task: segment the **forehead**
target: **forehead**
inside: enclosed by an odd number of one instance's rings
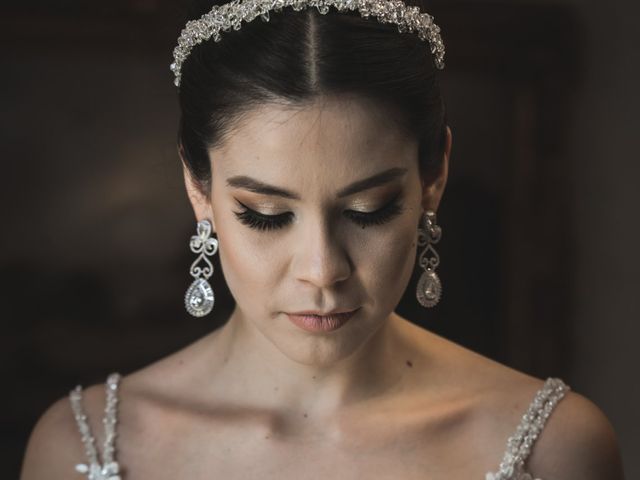
[[[396,166],[417,170],[417,140],[408,137],[399,127],[389,110],[370,101],[354,97],[323,97],[304,105],[266,104],[249,111],[241,117],[230,134],[222,145],[210,151],[215,177],[243,174],[258,177],[265,181],[271,179],[280,183],[285,179],[295,179],[298,183],[309,182],[340,183],[341,176],[346,180]]]

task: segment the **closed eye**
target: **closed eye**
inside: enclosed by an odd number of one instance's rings
[[[281,214],[273,215],[267,215],[256,211],[248,207],[240,201],[235,200],[242,206],[243,210],[239,212],[233,212],[238,220],[242,223],[253,229],[260,231],[268,231],[282,228],[292,222],[293,212],[285,212]],[[390,221],[404,211],[399,199],[401,195],[399,192],[391,201],[381,208],[372,212],[364,212],[353,210],[347,210],[343,212],[345,216],[359,226],[363,228],[376,225],[382,225]]]

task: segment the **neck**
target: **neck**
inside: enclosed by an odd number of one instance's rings
[[[211,337],[211,352],[218,357],[211,363],[221,366],[215,375],[215,388],[231,401],[243,403],[248,406],[273,409],[293,415],[304,414],[319,417],[331,416],[343,408],[365,400],[391,393],[399,384],[407,369],[408,340],[402,334],[406,321],[393,312],[361,345],[348,355],[335,361],[331,360],[333,351],[324,351],[324,361],[302,362],[291,359],[236,309],[226,324]]]

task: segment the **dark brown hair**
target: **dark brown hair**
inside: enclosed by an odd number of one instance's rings
[[[178,135],[178,141],[186,166],[207,198],[210,192],[211,168],[208,149],[218,146],[232,130],[235,122],[245,112],[261,104],[276,103],[303,105],[321,96],[342,95],[355,95],[377,103],[389,112],[389,117],[407,134],[419,141],[419,166],[422,176],[439,171],[446,141],[446,112],[438,81],[438,75],[428,43],[422,41],[413,33],[399,33],[395,25],[379,23],[375,18],[363,18],[356,12],[339,12],[333,9],[323,16],[313,7],[298,12],[286,7],[280,12],[270,12],[270,22],[263,22],[259,18],[243,24],[241,30],[222,32],[221,42],[209,40],[195,47],[183,65],[179,98],[181,113]],[[197,1],[192,3],[188,19],[198,18],[219,1]],[[408,1],[407,5],[417,5],[424,11],[428,11],[421,1]]]

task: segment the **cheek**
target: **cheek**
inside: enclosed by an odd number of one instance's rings
[[[266,246],[259,241],[260,236],[248,231],[246,227],[242,225],[232,215],[224,214],[217,216],[216,226],[218,231],[220,263],[224,272],[224,277],[230,291],[237,303],[244,307],[254,305],[265,305],[262,296],[269,292],[273,273],[278,268],[274,263],[274,256],[265,254]]]
[[[356,263],[363,281],[369,294],[377,302],[391,303],[399,301],[407,286],[412,274],[416,257],[417,223],[415,229],[412,223],[412,218],[409,216],[388,229],[377,231],[372,227],[366,235],[366,240],[353,250]]]

